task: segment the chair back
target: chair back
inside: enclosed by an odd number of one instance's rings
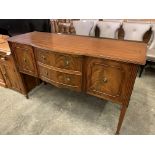
[[[100,32],[99,37],[109,38],[118,39],[118,29],[120,28],[121,24],[121,22],[117,21],[99,21],[97,24],[98,27]]]
[[[92,28],[93,30],[94,22],[93,21],[81,20],[77,21],[73,21],[73,27],[74,25],[76,35],[79,35],[90,36],[91,32]]]
[[[136,22],[137,23],[133,22],[123,22],[124,38],[124,40],[128,40],[139,41],[143,41],[144,34],[151,28],[151,24],[150,23],[146,23],[138,22],[140,23]]]

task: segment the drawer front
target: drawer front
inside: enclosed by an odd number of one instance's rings
[[[19,71],[23,72],[24,73],[31,74],[29,75],[37,76],[37,72],[35,60],[33,51],[32,47],[26,45],[16,44],[14,47],[14,52],[16,60],[18,65]]]
[[[80,90],[81,86],[81,76],[80,75],[76,75],[70,74],[59,72],[57,70],[56,74],[56,78],[58,83],[63,84],[67,86],[76,87],[74,88],[79,88]]]
[[[65,73],[58,71],[45,65],[39,63],[38,66],[39,72],[39,76],[42,80],[50,83],[58,87],[67,88],[74,89],[72,90],[80,91],[81,89],[81,80],[82,80],[80,75],[77,75]]]
[[[53,71],[49,68],[43,65],[40,65],[39,63],[38,67],[39,71],[39,75],[42,80],[50,80],[55,81],[55,71]]]
[[[35,52],[37,57],[37,61],[47,65],[62,69],[72,70],[75,71],[80,71],[81,73],[82,69],[82,61],[80,56],[69,55],[67,54],[62,54],[50,51],[37,48],[35,48]]]
[[[81,73],[82,69],[82,63],[81,58],[80,56],[76,56],[64,54],[57,54],[56,52],[55,57],[55,67],[69,70],[80,71]]]
[[[54,56],[53,52],[41,49],[37,48],[35,48],[36,55],[37,57],[37,61],[47,65],[54,66]]]

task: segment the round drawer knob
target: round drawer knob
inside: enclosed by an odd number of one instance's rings
[[[66,66],[70,65],[69,64],[69,60],[67,59],[64,60]]]
[[[107,83],[108,81],[108,80],[105,76],[102,80],[103,83]]]
[[[45,60],[47,58],[44,56],[42,56],[42,59]]]
[[[26,58],[23,59],[25,63],[27,62]]]
[[[47,71],[45,72],[46,76],[48,76],[48,72]]]
[[[70,82],[68,81],[72,80],[68,77],[66,79],[66,81]]]
[[[68,59],[67,61],[66,59],[66,65],[70,64],[69,63]]]
[[[4,61],[7,59],[4,57],[2,57],[1,60]]]

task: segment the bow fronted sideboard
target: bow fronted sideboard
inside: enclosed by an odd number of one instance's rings
[[[16,63],[17,68],[20,74],[26,74],[38,78],[55,86],[61,88],[66,88],[96,96],[113,102],[121,105],[121,110],[118,124],[116,134],[119,134],[120,129],[128,106],[132,92],[137,72],[138,66],[140,65],[144,65],[146,60],[146,44],[141,42],[125,41],[121,40],[105,39],[101,39],[97,38],[80,36],[49,33],[39,32],[32,32],[12,37],[8,39],[12,54]]]

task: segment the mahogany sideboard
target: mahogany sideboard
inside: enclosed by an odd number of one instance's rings
[[[146,60],[146,44],[141,42],[126,41],[109,39],[104,38],[100,39],[97,38],[80,36],[59,34],[39,32],[32,32],[8,38],[8,40],[18,71],[22,73],[35,77],[37,77],[46,82],[50,83],[55,86],[61,88],[68,88],[77,91],[81,92],[82,91],[88,94],[120,104],[121,108],[120,113],[116,134],[119,134],[120,129],[128,106],[136,77],[137,71],[139,65],[144,65]]]

